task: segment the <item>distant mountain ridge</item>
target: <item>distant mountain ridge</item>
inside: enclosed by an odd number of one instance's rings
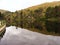
[[[41,7],[42,8],[46,8],[52,6],[50,7],[59,6],[60,5],[60,1],[56,1],[52,2],[48,2],[41,4],[34,6],[27,8],[28,9],[32,9],[33,10]]]
[[[11,11],[0,9],[1,14],[2,13],[9,12]]]
[[[41,7],[42,8],[46,8],[50,6],[52,7],[57,6],[59,6],[60,5],[60,1],[55,1],[53,2],[48,2],[41,4],[40,4],[33,6],[26,8],[27,9],[34,10]],[[8,10],[6,10],[0,9],[1,14],[2,13],[7,11],[8,13]],[[16,10],[19,11],[21,10]],[[24,10],[24,9],[23,8],[23,10]],[[10,12],[10,11],[9,10],[9,12]]]

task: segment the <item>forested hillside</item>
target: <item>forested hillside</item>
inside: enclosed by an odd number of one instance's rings
[[[60,35],[60,2],[53,2],[51,3],[45,3],[37,6],[33,6],[26,9],[21,10],[13,12],[11,12],[7,11],[1,14],[6,21],[7,26],[10,26],[11,25],[23,28],[29,29],[33,31],[40,32],[47,34]]]

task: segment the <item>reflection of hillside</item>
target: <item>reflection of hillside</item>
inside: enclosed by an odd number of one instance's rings
[[[9,11],[2,13],[0,13],[0,19],[5,19],[7,27],[8,26],[12,26],[10,25],[14,26],[24,28],[33,30],[37,32],[41,32],[45,33],[46,34],[47,33],[48,34],[52,33],[50,34],[54,34],[54,35],[59,33],[60,36],[60,5],[59,7],[60,3],[60,2],[53,2],[51,3],[46,3],[36,6],[35,6],[25,9],[13,12],[9,12]],[[0,23],[0,25],[1,25],[1,24]],[[37,30],[38,30],[39,31],[37,31]]]
[[[11,27],[7,27],[6,30],[5,34],[1,40],[0,45],[60,45],[60,36],[55,36],[47,35],[35,32],[30,31],[26,29],[19,28],[15,29],[17,28],[14,26],[9,26]]]

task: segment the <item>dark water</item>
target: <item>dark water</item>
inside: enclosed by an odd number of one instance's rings
[[[15,26],[9,26],[11,27],[7,27],[6,30],[5,34],[3,36],[0,41],[0,45],[60,45],[60,37],[47,35],[42,34],[30,31],[26,29],[17,28],[17,30]]]

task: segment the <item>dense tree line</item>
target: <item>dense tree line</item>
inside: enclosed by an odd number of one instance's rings
[[[2,15],[5,15],[3,16],[6,21],[7,26],[10,26],[11,25],[23,28],[32,28],[37,29],[41,31],[45,31],[44,30],[48,32],[51,32],[60,33],[60,20],[59,22],[60,16],[60,6],[56,6],[54,7],[46,7],[48,8],[44,10],[43,8],[38,8],[34,10],[26,9],[18,11],[12,12],[6,12]],[[1,14],[0,16],[1,18]]]
[[[45,15],[47,19],[46,21],[46,25],[47,31],[51,32],[60,33],[60,20],[59,22],[60,18],[60,6],[57,6],[53,7],[48,7],[46,11]]]

